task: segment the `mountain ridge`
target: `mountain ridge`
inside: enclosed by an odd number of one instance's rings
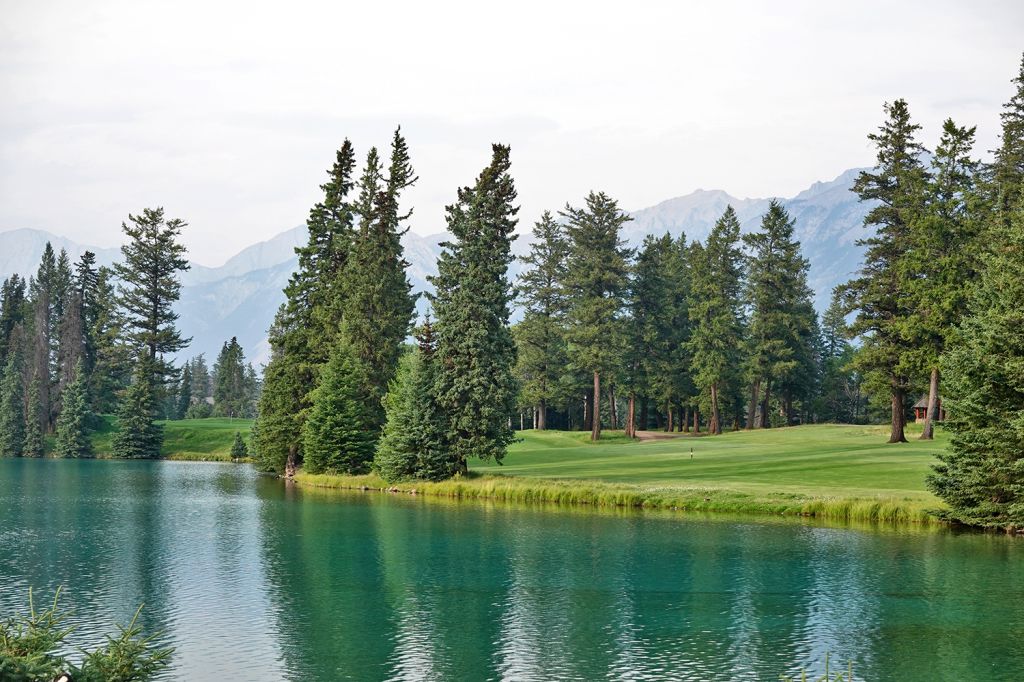
[[[181,331],[193,339],[184,356],[203,353],[212,358],[226,339],[236,336],[250,359],[259,364],[270,359],[266,333],[284,296],[282,290],[298,263],[294,248],[306,243],[306,228],[302,224],[244,248],[217,267],[194,264],[182,277],[182,296],[177,307]],[[860,203],[850,189],[861,168],[845,170],[832,180],[816,182],[792,197],[779,199],[795,221],[795,232],[810,263],[809,281],[819,311],[827,304],[833,287],[857,271],[863,251],[855,242],[869,233],[863,227],[863,218],[872,205]],[[623,227],[623,237],[631,246],[639,246],[646,235],[685,234],[688,241],[704,240],[728,204],[736,210],[743,233],[756,229],[770,198],[737,198],[720,189],[699,189],[630,213],[632,220]],[[23,228],[0,232],[0,278],[16,273],[27,276],[35,272],[47,239],[58,250],[65,247],[73,260],[87,249],[96,252],[99,264],[110,265],[120,256],[120,248],[96,248],[45,231]],[[402,237],[410,282],[416,292],[431,291],[427,278],[434,273],[441,243],[450,236],[445,233],[424,235],[408,232]],[[523,221],[513,250],[518,256],[528,252],[530,222]],[[522,268],[518,259],[509,271],[513,278]],[[421,296],[418,309],[423,312],[426,304]]]

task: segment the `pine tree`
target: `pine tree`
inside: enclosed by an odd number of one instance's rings
[[[901,266],[911,243],[910,224],[920,212],[922,189],[927,179],[920,157],[925,150],[913,137],[921,127],[912,123],[906,101],[901,99],[884,106],[888,118],[878,131],[868,136],[877,148],[877,167],[858,176],[853,188],[862,201],[877,202],[864,218],[865,227],[875,227],[874,235],[857,243],[866,247],[864,264],[858,276],[841,289],[849,307],[859,312],[851,326],[851,333],[861,336],[863,342],[855,358],[854,367],[864,373],[874,391],[889,394],[891,419],[890,443],[905,442],[906,398],[913,366],[903,332],[906,321],[913,313]]]
[[[350,142],[346,139],[338,152],[327,183],[321,186],[325,198],[311,209],[307,224],[309,235],[308,244],[297,249],[298,267],[285,289],[286,302],[279,308],[269,334],[271,359],[264,371],[264,382],[259,401],[257,435],[254,439],[257,464],[262,470],[291,474],[301,461],[302,425],[309,408],[308,396],[316,381],[318,369],[327,359],[327,354],[335,342],[341,319],[342,294],[341,277],[353,239],[353,209],[348,197],[352,189],[355,154]]]
[[[903,321],[903,337],[907,343],[909,362],[918,372],[929,375],[928,407],[921,439],[931,439],[939,411],[940,360],[949,334],[959,323],[969,304],[969,294],[977,278],[980,227],[975,184],[979,163],[971,158],[975,129],[957,126],[950,118],[944,122],[942,135],[932,160],[930,178],[923,188],[922,209],[910,222],[910,247],[901,264],[902,273],[914,312]]]
[[[1024,528],[1024,371],[1024,309],[1020,306],[1024,298],[1024,220],[1024,201],[1018,201],[1002,244],[987,260],[981,282],[970,303],[972,311],[953,338],[942,362],[942,371],[946,379],[947,428],[953,433],[949,449],[937,455],[940,461],[928,482],[929,488],[951,506],[949,518],[973,525]]]
[[[213,415],[233,418],[242,417],[247,413],[249,394],[247,389],[246,370],[243,351],[235,336],[229,342],[225,342],[214,366],[213,379]]]
[[[438,481],[449,478],[458,473],[460,462],[450,454],[447,418],[436,399],[435,390],[437,368],[435,363],[432,327],[428,319],[418,334],[418,348],[402,357],[399,369],[385,399],[387,420],[374,460],[374,467],[383,479],[389,482],[413,479]]]
[[[40,393],[40,380],[35,376],[29,385],[25,416],[25,435],[23,455],[27,457],[42,457],[44,453],[44,441],[41,426],[40,414],[41,410],[39,397]]]
[[[387,178],[383,179],[376,149],[371,149],[360,185],[360,194],[357,209],[360,215],[359,233],[352,247],[343,274],[343,287],[345,295],[341,333],[367,369],[367,409],[380,428],[384,422],[383,398],[396,368],[402,345],[409,332],[416,298],[406,277],[401,236],[406,231],[400,224],[412,215],[399,210],[399,197],[417,179],[411,166],[405,140],[397,129],[392,143],[391,158]]]
[[[57,421],[56,430],[56,453],[62,457],[80,458],[93,456],[93,446],[89,436],[91,419],[90,402],[87,393],[87,384],[85,372],[85,360],[80,358],[78,362],[71,381],[67,386],[62,397],[62,409]]]
[[[369,472],[377,437],[377,430],[371,413],[367,409],[366,378],[367,370],[353,350],[342,337],[323,371],[320,382],[312,394],[310,412],[303,426],[304,469],[309,473],[362,474]]]
[[[628,283],[629,260],[632,254],[620,238],[621,227],[631,218],[619,208],[617,202],[603,193],[591,192],[586,199],[586,208],[579,209],[568,206],[561,214],[565,220],[569,244],[565,287],[570,291],[567,335],[570,357],[575,365],[588,372],[593,379],[593,390],[591,402],[591,439],[597,441],[600,437],[601,376],[611,380],[619,366],[625,340],[622,317]]]
[[[114,456],[122,458],[155,458],[159,456],[163,441],[163,427],[156,423],[157,403],[154,386],[159,370],[153,367],[153,362],[147,350],[140,355],[133,370],[132,382],[124,392],[117,414],[118,431],[114,436],[112,446]]]
[[[248,449],[244,440],[241,435],[241,433],[236,431],[230,452],[232,459],[240,459],[248,457]]]
[[[706,400],[710,410],[709,432],[719,435],[722,431],[721,406],[734,402],[730,396],[736,393],[740,364],[738,352],[742,338],[741,297],[743,278],[743,256],[739,248],[740,234],[739,221],[733,208],[729,206],[716,223],[703,246],[698,243],[691,247],[692,299],[690,310],[692,330],[688,348],[692,356],[694,383]]]
[[[994,161],[989,169],[990,183],[995,195],[996,218],[1000,226],[1005,229],[1009,226],[1013,209],[1024,192],[1024,132],[1024,56],[1022,56],[1020,67],[1017,75],[1011,82],[1016,85],[1014,94],[1005,105],[1000,115],[1002,126],[1000,147],[994,152]]]
[[[157,392],[156,398],[160,400],[165,382],[177,373],[165,356],[178,352],[187,346],[191,340],[182,337],[175,324],[179,316],[173,308],[180,297],[181,283],[178,274],[191,268],[185,257],[186,249],[180,242],[181,231],[187,224],[179,219],[165,219],[163,208],[144,209],[142,215],[129,215],[129,223],[122,223],[122,229],[129,241],[120,248],[125,261],[114,266],[120,282],[118,288],[119,303],[125,315],[125,325],[128,337],[136,346],[145,348],[149,358],[148,366],[153,372],[152,390]]]
[[[24,452],[26,428],[25,419],[25,395],[22,371],[22,344],[19,331],[16,327],[15,336],[8,351],[7,363],[0,379],[0,457],[20,457]]]
[[[566,295],[564,287],[568,249],[564,228],[554,219],[550,212],[545,211],[533,229],[533,241],[528,255],[521,258],[526,267],[520,276],[517,291],[523,311],[523,320],[513,328],[518,352],[516,373],[519,378],[524,399],[537,410],[536,429],[546,429],[548,408],[563,397],[561,387],[567,361],[565,330]]]
[[[801,254],[799,241],[794,240],[794,222],[779,202],[772,200],[758,231],[744,236],[743,240],[750,252],[747,262],[746,299],[751,309],[749,329],[747,366],[752,385],[747,428],[770,427],[769,409],[773,388],[785,387],[801,366],[801,361],[809,355],[815,320],[810,289],[807,284],[808,262]],[[787,409],[787,423],[793,418]]]
[[[131,350],[124,338],[124,321],[118,306],[115,290],[113,269],[101,266],[97,271],[94,295],[85,294],[84,305],[87,329],[87,337],[93,345],[94,352],[92,369],[89,373],[89,393],[93,402],[93,413],[108,414],[116,410],[119,393],[129,383],[132,363]]]
[[[7,354],[13,331],[17,325],[24,323],[28,304],[26,300],[26,280],[15,274],[3,281],[2,291],[0,291],[0,368],[6,366]]]
[[[469,457],[501,461],[513,437],[510,420],[516,408],[517,387],[513,373],[517,353],[509,327],[510,305],[513,295],[507,275],[518,207],[512,205],[517,195],[509,169],[509,147],[495,143],[492,148],[492,161],[480,174],[474,186],[459,189],[457,202],[447,208],[447,221],[453,240],[445,243],[438,261],[438,275],[431,279],[436,289],[432,302],[436,315],[438,377],[437,384],[438,401],[449,420],[452,453],[460,464],[460,471],[467,471]]]
[[[192,396],[193,392],[192,385],[192,362],[186,362],[182,371],[182,377],[178,387],[176,411],[176,419],[186,419],[192,403]]]
[[[55,312],[57,269],[56,257],[51,245],[47,241],[36,276],[30,281],[29,288],[32,314],[30,328],[31,340],[26,349],[25,361],[31,363],[32,368],[29,373],[39,378],[40,385],[40,427],[45,432],[49,432],[53,422],[55,397],[53,388],[52,351],[55,346],[54,333],[57,318]]]

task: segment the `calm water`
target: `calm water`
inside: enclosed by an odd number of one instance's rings
[[[870,680],[1022,680],[1024,670],[1024,542],[1006,537],[844,529],[793,523],[738,522],[659,515],[584,513],[289,489],[242,466],[156,462],[0,460],[0,615],[24,606],[30,584],[47,595],[64,584],[66,605],[89,617],[71,643],[90,645],[144,601],[143,624],[176,648],[172,680],[481,679],[614,679],[771,680],[803,663],[817,669],[827,650]]]

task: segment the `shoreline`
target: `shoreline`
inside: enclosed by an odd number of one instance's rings
[[[388,484],[374,474],[357,476],[326,474],[309,474],[299,471],[292,480],[298,485],[318,488],[445,498],[449,499],[551,504],[582,507],[652,509],[689,513],[725,513],[767,517],[799,517],[851,522],[950,527],[949,523],[929,512],[939,509],[936,504],[928,501],[883,496],[873,497],[807,496],[785,493],[760,496],[721,488],[689,488],[612,484],[581,479],[550,479],[484,474],[480,474],[438,482],[419,481]]]

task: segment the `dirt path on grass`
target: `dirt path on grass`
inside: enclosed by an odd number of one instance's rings
[[[653,431],[642,431],[638,430],[636,433],[637,440],[644,442],[659,441],[673,439],[683,437],[689,434],[675,432]]]

